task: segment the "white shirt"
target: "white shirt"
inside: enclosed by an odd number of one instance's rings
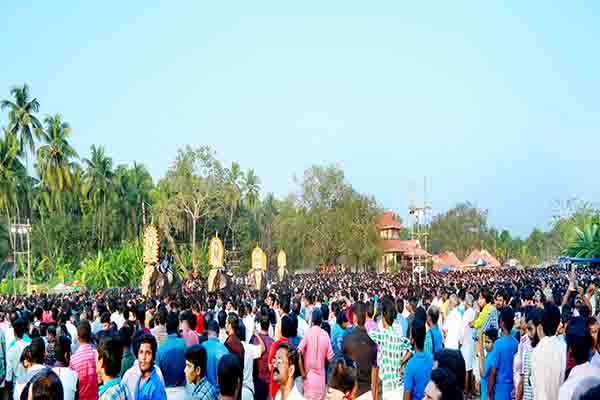
[[[303,338],[304,338],[305,334],[306,331],[309,327],[307,323],[302,317],[298,316],[297,321],[298,319],[298,327],[297,331],[298,337]]]
[[[295,384],[285,400],[304,400],[305,398],[301,395],[296,386]],[[282,400],[282,396],[281,391],[278,391],[276,395],[275,400]]]
[[[228,335],[225,329],[220,329],[219,334],[219,341],[223,344],[224,344],[228,337]]]
[[[21,356],[24,349],[29,343],[21,339],[16,341],[12,347],[7,343],[6,363],[7,361],[6,372],[6,381],[10,382],[11,381],[16,383],[17,379],[24,375],[26,371],[20,361]]]
[[[14,391],[14,400],[20,400],[20,396],[24,389],[27,384],[39,370],[45,369],[45,366],[40,364],[33,364],[30,368],[26,370],[26,374],[22,376],[16,381]]]
[[[10,329],[11,329],[10,323],[6,320],[4,320],[4,321],[0,323],[0,331],[5,334],[6,337],[6,332]]]
[[[542,338],[538,344],[533,350],[532,355],[532,372],[531,377],[535,400],[557,400],[560,388],[564,380],[567,360],[567,352],[566,343],[556,336]]]
[[[600,376],[600,368],[593,367],[589,361],[585,363],[580,365],[575,366],[571,371],[568,378],[562,386],[561,386],[559,394],[559,400],[571,400],[574,393],[577,387],[583,379],[587,377],[594,376]]]
[[[64,400],[74,400],[77,390],[78,376],[76,372],[72,370],[68,367],[53,367],[52,370],[58,375],[63,386],[64,396]]]
[[[459,342],[462,336],[463,322],[461,315],[457,308],[453,308],[449,313],[446,319],[445,329],[447,330],[447,334],[445,342],[445,348],[457,350],[459,349]]]
[[[476,314],[475,309],[471,307],[466,309],[463,316],[463,336],[461,341],[463,345],[468,345],[473,343],[473,329],[468,325],[475,320]]]
[[[116,312],[111,315],[110,321],[115,323],[117,325],[117,329],[120,329],[123,325],[125,321],[124,316]]]
[[[14,331],[11,325],[4,331],[5,339],[5,344],[7,348],[10,346],[15,339]]]
[[[255,326],[255,316],[253,315],[248,315],[243,318],[243,322],[246,329],[246,342],[249,343],[251,339],[254,334]]]
[[[244,349],[244,359],[243,382],[243,386],[249,388],[254,393],[253,376],[253,366],[254,360],[260,358],[262,354],[260,345],[255,345],[242,342]]]
[[[70,321],[67,321],[65,325],[68,332],[71,337],[72,342],[71,346],[71,350],[72,354],[75,354],[79,347],[79,343],[78,339],[77,330],[76,326]]]

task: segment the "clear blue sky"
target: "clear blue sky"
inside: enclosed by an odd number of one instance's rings
[[[339,163],[356,189],[374,194],[382,206],[398,211],[404,218],[411,193],[421,194],[423,174],[432,178],[431,200],[438,213],[465,199],[489,210],[492,223],[525,236],[535,226],[547,228],[554,200],[574,196],[593,201],[600,198],[597,170],[600,141],[600,3],[594,2],[535,2],[503,3],[475,2],[461,8],[451,2],[428,7],[404,2],[200,2],[44,2],[20,1],[0,4],[0,95],[6,97],[11,86],[27,82],[42,104],[43,114],[60,112],[73,128],[73,143],[81,156],[88,156],[90,144],[104,144],[117,163],[140,161],[147,165],[155,178],[162,176],[180,145],[211,145],[224,162],[238,161],[245,168],[253,167],[262,179],[264,189],[282,197],[294,188],[292,177],[314,163]]]

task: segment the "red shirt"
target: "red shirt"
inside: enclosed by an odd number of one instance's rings
[[[204,317],[202,313],[198,313],[196,316],[196,332],[199,334],[203,334],[205,330],[204,323]]]
[[[43,323],[50,324],[55,323],[55,322],[52,317],[52,312],[50,311],[43,311],[42,320]]]
[[[70,364],[70,368],[76,372],[78,376],[79,386],[79,400],[98,400],[98,379],[96,371],[96,350],[89,344],[83,344],[71,358]]]
[[[274,342],[269,352],[268,361],[268,365],[272,365],[274,359],[276,355],[277,349],[280,343],[289,342],[288,338],[283,338]],[[269,388],[269,393],[274,400],[276,395],[279,390],[279,385],[274,382],[273,370],[272,368],[270,373]]]

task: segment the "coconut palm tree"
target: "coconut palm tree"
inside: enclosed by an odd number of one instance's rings
[[[144,202],[149,203],[150,200],[149,195],[154,186],[152,178],[145,165],[134,162],[132,168],[128,171],[129,181],[129,186],[131,190],[130,197],[130,202],[132,206],[132,213],[134,217],[134,223],[136,235],[141,234],[142,224],[142,203]]]
[[[41,133],[42,124],[35,115],[39,110],[40,105],[36,98],[31,98],[29,87],[25,84],[22,86],[18,86],[11,89],[10,93],[13,99],[7,99],[0,101],[0,110],[8,109],[9,122],[8,131],[11,134],[16,136],[18,140],[18,155],[25,158],[25,162],[26,172],[29,173],[29,152],[35,155],[35,138],[39,138]],[[28,212],[31,213],[32,204],[31,193],[33,189],[33,179],[22,179],[21,181],[25,186],[21,188],[20,192],[24,191],[27,199],[27,204],[29,208]]]
[[[234,247],[233,228],[233,222],[234,216],[241,204],[242,200],[242,191],[240,183],[243,176],[242,171],[238,163],[233,162],[230,168],[226,169],[224,195],[224,204],[228,212],[227,223],[227,228],[231,234],[231,246]]]
[[[17,198],[17,189],[19,182],[25,173],[25,169],[18,158],[18,142],[15,136],[5,131],[5,136],[0,141],[0,206],[6,213],[8,223],[11,221],[11,215],[10,208],[14,205],[17,209],[17,215],[19,212]]]
[[[120,166],[115,170],[114,177],[114,182],[118,199],[118,203],[114,205],[119,209],[122,221],[128,225],[122,230],[133,234],[130,236],[137,236],[141,233],[142,219],[142,202],[149,202],[149,194],[153,187],[152,178],[144,165],[138,164],[134,162],[133,167]]]
[[[70,160],[78,157],[77,153],[70,145],[68,141],[70,130],[69,124],[63,121],[58,113],[57,115],[46,117],[44,121],[47,128],[43,131],[42,138],[45,144],[40,147],[37,152],[38,158],[38,174],[42,180],[42,182],[48,186],[51,192],[60,192],[70,190],[72,185],[71,165]]]
[[[247,202],[250,207],[254,207],[259,199],[260,189],[260,179],[255,173],[253,169],[249,169],[244,177],[244,189],[245,197]]]
[[[11,88],[10,93],[14,100],[2,100],[0,103],[0,109],[9,109],[9,122],[8,131],[14,135],[18,135],[19,141],[19,152],[21,156],[28,150],[35,153],[35,142],[34,137],[39,139],[41,132],[42,124],[35,115],[39,110],[40,105],[36,98],[31,99],[29,88],[25,83],[23,86]]]
[[[278,213],[278,209],[276,199],[272,193],[268,193],[262,202],[257,213],[257,221],[259,228],[259,241],[263,247],[269,253],[273,253],[273,223]]]
[[[104,236],[104,231],[106,223],[106,209],[107,199],[111,190],[113,173],[112,168],[112,159],[106,155],[104,147],[92,145],[90,158],[82,160],[86,168],[84,176],[84,184],[82,190],[84,196],[92,200],[92,203],[95,208],[95,214],[100,216],[96,222],[96,228],[99,233],[99,243],[102,247]],[[103,209],[101,213],[97,212],[100,207]]]

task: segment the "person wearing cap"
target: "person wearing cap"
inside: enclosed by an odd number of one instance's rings
[[[592,366],[589,360],[589,355],[593,345],[593,341],[588,327],[586,318],[582,317],[575,317],[569,324],[566,332],[568,352],[575,358],[576,366],[570,372],[569,376],[560,389],[559,396],[559,400],[570,400],[581,381],[588,377],[595,376],[600,376],[600,368]]]

